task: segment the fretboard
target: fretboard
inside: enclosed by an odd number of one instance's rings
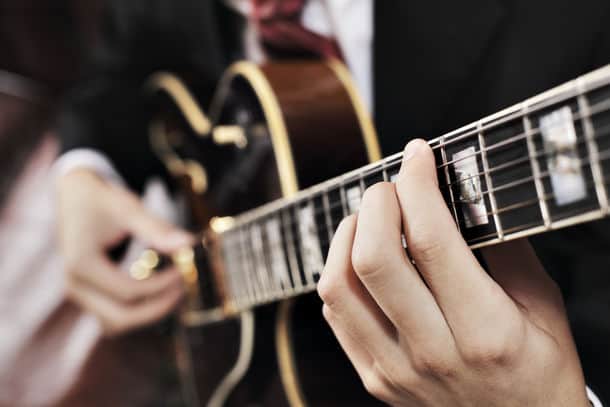
[[[435,154],[440,188],[457,227],[472,249],[600,218],[608,214],[608,182],[610,175],[610,66],[599,70],[429,142]],[[340,221],[347,215],[357,211],[365,188],[381,181],[393,182],[401,166],[402,152],[302,191],[292,198],[279,200],[236,217],[233,226],[222,233],[223,256],[225,261],[224,292],[233,309],[241,310],[314,290],[324,264],[331,240]]]

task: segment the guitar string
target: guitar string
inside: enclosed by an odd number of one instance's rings
[[[476,156],[495,149],[510,145],[510,143],[527,137],[527,132],[510,138],[497,143],[481,150],[470,156]],[[515,165],[522,161],[529,163],[531,159],[555,153],[543,150],[536,152],[533,157],[529,157],[525,160],[516,160],[512,163],[508,163],[489,169],[489,173]],[[513,210],[523,206],[516,203],[507,207],[499,208],[495,211],[491,211],[486,213],[487,216],[504,212],[508,210]],[[314,223],[317,229],[328,229],[328,226],[323,223],[320,225],[316,219],[314,219]],[[463,179],[442,186],[440,187],[449,188],[454,184],[465,181],[467,179]],[[598,111],[589,113],[587,117],[591,117],[607,110],[598,109]],[[381,169],[386,169],[390,167],[394,164],[390,162],[386,162],[382,164]],[[541,133],[539,129],[534,129],[529,132],[533,136]],[[449,162],[437,167],[438,169],[461,160],[454,160],[453,162]],[[433,149],[438,148],[445,147],[451,143],[442,143],[444,144],[433,147]],[[542,200],[547,200],[552,198],[554,194],[547,194]],[[527,201],[528,204],[535,204],[541,200],[539,199]],[[578,118],[574,118],[574,122],[581,120],[586,116],[582,114]],[[598,131],[594,136],[594,138],[601,138],[602,134]],[[589,142],[589,140],[582,140],[577,143],[578,145]],[[540,179],[550,175],[546,172],[540,176]],[[319,242],[322,245],[328,245],[328,240]],[[500,186],[494,190],[505,189],[508,186]],[[485,174],[484,171],[470,177],[479,176]],[[298,234],[299,233],[291,233],[296,236],[295,240],[300,240]],[[299,223],[297,221],[293,221],[289,226],[293,226]],[[579,158],[585,162],[589,162],[589,158]],[[609,158],[607,156],[602,159],[600,155],[600,162]],[[332,205],[333,206],[341,205],[344,203],[340,202]],[[535,180],[537,177],[528,177],[529,180]],[[399,162],[403,157],[397,157],[396,161]],[[481,129],[472,135],[473,136],[478,135]],[[314,214],[317,215],[320,211],[315,211]],[[374,168],[368,172],[375,172]],[[489,190],[482,194],[486,194],[490,192]],[[608,151],[601,152],[601,154],[607,153]],[[517,185],[509,186],[508,187],[516,187]],[[285,225],[283,225],[284,232],[285,234]],[[450,202],[455,206],[455,202]],[[464,157],[461,159],[465,159],[469,157]],[[490,191],[494,191],[493,187]],[[333,208],[329,208],[331,212]],[[581,164],[583,167],[585,164]],[[331,213],[331,219],[333,217]],[[335,223],[333,219],[332,223]],[[257,220],[252,221],[256,222]]]
[[[459,159],[449,161],[437,166],[437,169],[442,169],[463,160],[473,157],[477,157],[483,154],[505,146],[513,142],[528,138],[528,132],[523,132],[509,138],[487,146],[483,149],[464,156]],[[445,148],[457,142],[467,142],[469,138],[474,138],[481,134],[485,137],[490,135],[493,130],[497,127],[501,127],[512,121],[510,120],[488,128],[477,129],[471,133],[460,135],[458,140],[451,140],[448,142],[433,146],[431,146],[432,150]],[[576,123],[580,122],[584,119],[591,119],[596,116],[610,111],[610,101],[601,102],[589,107],[589,111],[586,115],[579,110],[573,114],[572,122]],[[527,114],[518,113],[520,114],[512,120],[519,121],[519,126],[523,128],[522,120],[534,113],[540,111],[535,109]],[[529,130],[529,134],[533,137],[541,135],[540,127],[535,127]],[[401,155],[387,162],[391,165],[402,160],[402,153]],[[539,110],[545,110],[545,107]]]
[[[266,276],[265,279],[276,286],[271,288],[276,291],[279,290],[282,294],[277,296],[275,292],[269,292],[267,288],[257,291],[257,286],[265,286],[260,280],[260,270],[255,270],[253,274],[244,269],[250,269],[250,264],[243,268],[243,258],[248,262],[248,256],[243,250],[239,250],[237,262],[242,264],[239,274],[252,274],[254,275],[241,279],[242,283],[239,287],[234,288],[229,280],[230,290],[239,294],[238,296],[232,295],[232,301],[244,304],[246,308],[267,303],[272,299],[286,298],[286,294],[294,294],[298,291],[292,275],[289,271],[289,267],[285,258],[283,259],[286,273],[289,280],[288,292],[286,287],[282,287],[283,282],[277,282],[269,272],[271,268],[268,264],[263,272]],[[270,257],[267,249],[265,249],[263,256],[269,259]],[[235,279],[235,277],[241,277],[231,275],[229,279]],[[252,284],[251,282],[255,280],[259,280]],[[285,254],[284,250],[281,254]]]
[[[497,215],[514,210],[533,205],[538,204],[542,201],[546,201],[555,197],[555,193],[547,193],[540,199],[539,198],[520,201],[511,204],[485,213],[485,216],[490,216]],[[298,230],[299,221],[290,219],[287,223],[280,228],[284,235],[287,233],[286,226],[294,227]],[[610,148],[599,152],[599,162],[601,163],[610,159]],[[321,223],[314,219],[315,226],[318,230],[322,229],[328,232],[328,228],[324,222]],[[322,237],[318,236],[318,241],[321,246],[325,246],[330,243],[326,236]],[[292,231],[293,239],[296,241],[294,246],[299,246],[301,238],[298,233]],[[342,214],[341,218],[336,218],[331,213],[331,220],[333,225],[341,221],[345,215]],[[580,168],[586,166],[590,160],[589,158],[581,158]],[[540,175],[537,179],[542,180],[551,175],[548,172]],[[588,188],[595,187],[595,182],[591,183],[587,181],[585,184]],[[248,229],[251,224],[240,227]],[[529,177],[530,181],[533,181],[537,178]],[[318,233],[318,235],[326,235],[329,233]],[[605,178],[610,175],[604,173],[603,176]],[[254,223],[261,220],[255,220]],[[517,187],[515,185],[510,187]]]
[[[596,198],[595,201],[595,207],[583,211],[583,209],[577,209],[567,212],[561,212],[557,214],[560,218],[550,221],[552,223],[588,212],[599,211],[601,208]],[[526,224],[518,225],[508,229],[503,230],[505,234],[509,234],[534,227],[544,226],[543,219],[539,220],[541,221],[531,222]],[[466,241],[470,245],[486,241],[498,237],[497,231],[485,235],[474,237]],[[551,193],[547,193],[540,199],[531,200],[535,204],[548,201],[556,197]],[[591,180],[584,183],[588,192],[591,188],[594,192],[598,184]],[[606,187],[610,186],[610,178],[608,181],[604,181],[601,185],[602,187]],[[610,172],[601,174],[604,179],[610,177]],[[606,157],[607,160],[610,157]],[[610,150],[605,150],[609,152]]]
[[[283,288],[279,282],[274,280],[274,276],[268,271],[273,269],[266,264],[264,273],[267,274],[266,281],[273,281],[270,292],[266,287],[261,290],[257,288],[266,285],[260,281],[253,284],[246,281],[252,281],[252,276],[248,279],[241,278],[246,286],[240,289],[247,292],[248,298],[232,296],[231,300],[242,303],[246,308],[264,304],[277,299],[286,298],[308,290],[306,285],[301,276],[301,269],[299,266],[299,276],[303,287],[300,291],[295,287]],[[543,221],[541,217],[540,221],[520,225],[504,230],[506,234],[520,231],[532,227],[543,226]],[[466,244],[473,244],[498,237],[497,231],[468,240]],[[264,246],[262,256],[268,259],[270,258],[270,250],[281,248],[283,254],[285,254],[282,243],[274,247]],[[254,254],[254,249],[250,248],[251,253],[246,253],[242,250],[237,251],[239,259],[250,259]],[[252,273],[247,270],[242,270],[241,275],[252,274],[257,281],[260,277],[261,270],[256,270]],[[545,201],[555,198],[553,193],[544,195],[541,201]],[[288,273],[288,265],[284,264],[290,280],[290,284],[294,285],[293,276]],[[573,211],[573,215],[562,213],[564,217],[569,217],[583,212],[581,211]],[[328,240],[320,239],[319,244],[323,246],[328,244]],[[587,182],[587,188],[595,187],[595,182]],[[604,160],[610,158],[610,149],[603,152],[607,155]],[[534,199],[530,201],[532,205],[540,202],[540,199]],[[604,178],[610,176],[610,172],[602,174]],[[610,185],[610,181],[605,181],[604,186]],[[300,247],[299,243],[295,243],[296,248]],[[487,215],[491,215],[494,212],[488,212]],[[247,269],[250,269],[250,265],[248,265]],[[253,301],[250,297],[254,297]]]
[[[557,152],[543,149],[535,152],[531,157],[529,156],[523,159],[519,159],[491,168],[487,171],[482,171],[476,174],[460,180],[440,185],[438,189],[444,190],[474,177],[492,173],[493,171],[505,170],[513,165],[520,164],[529,167],[533,158],[548,157],[553,155]],[[512,189],[529,182],[534,182],[537,180],[543,180],[551,175],[548,170],[539,175],[539,177],[529,176],[487,189],[481,192],[481,197],[493,193]],[[342,200],[337,200],[333,202],[329,202],[328,208],[314,206],[313,213],[314,217],[325,215],[327,211],[331,213],[331,219],[334,223],[335,219],[333,218],[332,211],[344,206]],[[599,141],[610,135],[610,125],[600,128],[593,140]],[[345,185],[342,185],[311,196],[305,201],[311,201],[321,197],[324,193],[328,194],[333,191],[337,191]],[[580,168],[590,164],[590,157],[578,157]],[[259,222],[274,214],[266,214],[249,222],[246,227],[250,224]],[[290,210],[290,208],[299,207],[303,201],[286,206],[278,211]],[[470,203],[466,200],[454,200],[447,203],[454,204]],[[579,141],[575,144],[579,146],[589,142],[589,140],[584,139]],[[290,221],[291,225],[299,223],[294,221]],[[499,212],[506,208],[498,208]],[[361,194],[357,199],[361,199]]]
[[[464,178],[439,185],[439,189],[443,190],[447,190],[453,186],[461,184],[466,181],[474,178],[504,170],[510,169],[519,165],[530,166],[533,159],[537,159],[543,157],[547,157],[555,155],[559,150],[553,149],[551,150],[544,148],[533,153],[533,154],[504,163],[488,169],[487,171],[483,170]],[[591,140],[585,139],[578,140],[575,144],[575,148],[583,145],[587,145],[591,141],[599,141],[610,133],[610,124],[599,129]],[[485,195],[489,193],[503,190],[508,188],[513,184],[517,186],[525,182],[535,180],[531,177],[519,179],[484,191],[480,195]],[[329,205],[331,210],[342,203],[336,202]],[[455,203],[469,203],[465,200],[459,200],[451,202]],[[320,213],[324,212],[324,208],[316,210],[316,216]],[[587,160],[589,158],[582,157],[578,157],[580,161]]]
[[[485,212],[485,216],[490,216],[497,215],[540,203],[540,201],[544,201],[552,199],[555,196],[553,192],[545,195],[542,199],[534,199],[519,201],[503,207],[498,208],[495,210]],[[610,149],[599,152],[599,158],[600,162],[610,159]],[[318,235],[324,235],[322,238],[318,237],[321,246],[327,245],[331,242],[325,236],[329,233],[318,233]],[[322,229],[328,232],[328,227],[325,222],[319,222],[314,219],[315,225],[318,230]],[[286,226],[298,226],[299,222],[296,220],[289,220],[288,224],[281,228],[283,233],[286,234]],[[343,213],[340,219],[331,214],[331,220],[334,226],[343,219]],[[587,165],[590,160],[583,158],[580,166],[583,167]],[[543,179],[551,175],[547,173],[542,175],[537,179]],[[296,235],[295,240],[300,240],[299,234],[293,231],[291,234]],[[529,176],[529,180],[533,182],[535,179]],[[241,226],[247,228],[252,224]],[[519,186],[517,185],[513,185],[510,188]],[[603,174],[604,177],[609,174]]]
[[[247,284],[240,289],[247,292],[248,297],[238,297],[232,296],[229,300],[243,304],[237,309],[246,309],[278,300],[292,297],[308,291],[313,291],[315,287],[307,287],[301,277],[301,285],[303,286],[300,290],[291,286],[287,288],[281,287],[281,283],[275,281],[275,285],[270,288],[274,291],[269,291],[265,288],[259,292],[254,285]],[[532,222],[503,230],[507,234],[518,232],[529,228],[543,226],[542,219],[540,221]],[[470,245],[499,237],[497,231],[494,232],[468,240],[466,244]],[[568,218],[583,212],[576,210],[571,212],[561,214],[564,218]],[[263,273],[267,273],[267,277],[268,281],[273,281],[273,275],[269,273],[270,267],[266,266]],[[554,194],[546,194],[542,200],[546,201],[554,198]],[[269,258],[269,248],[265,247],[263,256]],[[248,257],[240,250],[238,255],[240,259]],[[587,188],[595,187],[595,182],[587,182]],[[259,277],[260,271],[254,271],[255,278]],[[610,172],[602,174],[604,178],[610,176]],[[290,284],[294,284],[292,277],[289,272]],[[610,181],[605,181],[604,186],[610,185]],[[532,200],[535,203],[540,202],[540,199]],[[603,152],[610,154],[610,149]],[[288,264],[284,265],[288,270]],[[242,271],[244,275],[249,273]],[[242,282],[248,281],[242,278]],[[605,159],[610,158],[609,154]],[[261,282],[256,283],[260,286]],[[255,297],[253,300],[249,297]],[[320,242],[321,246],[324,243]]]
[[[242,298],[232,297],[231,300],[244,304],[246,309],[255,306],[264,304],[278,299],[287,298],[297,295],[302,292],[309,291],[301,277],[301,284],[303,287],[300,291],[296,287],[282,288],[281,283],[275,282],[276,286],[271,288],[273,293],[265,290],[257,292],[257,287],[246,283],[247,287],[242,287],[242,291],[246,291],[253,294],[246,295],[256,297],[253,302],[250,298]],[[513,233],[533,227],[543,226],[542,217],[539,221],[520,225],[504,230],[505,234]],[[474,244],[498,237],[497,231],[468,240],[466,244],[470,245]],[[274,249],[281,248],[284,254],[283,245],[281,244],[276,247],[268,247],[268,245],[264,245],[263,256],[269,259],[270,255],[269,249]],[[554,198],[554,193],[546,194],[542,199],[532,199],[532,205],[542,201],[546,201]],[[266,273],[268,281],[273,281],[273,276],[268,271],[272,268],[267,265],[263,273]],[[571,213],[562,213],[563,218],[568,218],[583,212],[576,210]],[[610,158],[610,149],[603,151],[604,156],[602,162]],[[249,257],[240,249],[237,256],[241,259]],[[586,182],[587,190],[596,186],[595,182]],[[326,240],[320,239],[318,243],[322,246],[330,243]],[[610,176],[610,172],[602,174],[604,179]],[[260,271],[254,271],[255,278],[259,277]],[[294,284],[292,276],[286,271],[289,276],[291,284]],[[610,185],[610,180],[603,182],[604,186]],[[243,270],[241,274],[250,274]],[[288,269],[288,264],[285,264],[286,270]],[[488,212],[487,215],[493,214],[493,212]],[[248,280],[242,279],[243,283]],[[295,244],[297,248],[301,245]],[[258,281],[259,287],[262,283]],[[299,275],[301,274],[299,269]]]
[[[539,127],[534,127],[529,132],[523,132],[494,144],[486,146],[477,150],[458,159],[448,161],[436,166],[437,170],[441,170],[445,168],[467,159],[475,157],[477,158],[495,150],[505,147],[510,147],[515,142],[523,140],[527,140],[528,135],[535,137],[542,136],[541,131]],[[597,114],[605,113],[610,110],[610,106],[608,109],[598,112]],[[580,121],[580,118],[574,118],[571,122],[576,123]],[[591,118],[596,115],[592,114],[588,116]],[[482,133],[484,137],[490,135]],[[403,160],[401,155],[399,161]],[[478,135],[476,133],[473,137]],[[475,141],[479,144],[477,139]]]
[[[577,104],[577,98],[581,96],[586,98],[587,94],[578,93],[577,94],[565,97],[560,101],[553,103],[549,106],[542,106],[524,113],[523,110],[515,111],[510,119],[503,118],[498,122],[492,122],[480,128],[474,128],[463,134],[456,134],[449,140],[445,142],[440,142],[443,137],[433,140],[434,141],[439,140],[439,144],[431,146],[433,150],[445,148],[455,143],[464,141],[470,137],[475,137],[482,133],[488,133],[504,126],[513,121],[519,121],[520,125],[524,119],[531,119],[531,117],[536,117],[536,114],[546,110],[549,110],[550,106],[559,105],[569,106],[571,101]],[[577,122],[584,119],[592,117],[610,110],[610,100],[605,100],[594,105],[590,105],[586,114],[578,106],[577,111],[573,112],[572,122]],[[591,92],[604,89],[604,85],[598,88],[589,90],[586,93],[590,94]],[[477,125],[476,121],[473,125]]]
[[[501,141],[492,145],[487,146],[482,150],[480,149],[457,160],[455,160],[435,166],[437,170],[445,169],[444,167],[473,157],[477,157],[483,154],[505,147],[510,146],[510,144],[527,138],[527,133],[521,133],[517,135]],[[402,162],[403,154],[394,158],[390,161],[380,163],[378,167],[370,169],[362,174],[353,174],[353,179],[349,179],[343,182],[346,183],[356,182],[361,178],[365,177],[381,170],[398,165]],[[532,130],[530,134],[534,136],[541,134],[538,128]]]
[[[395,165],[399,165],[402,158],[402,153],[400,155],[389,160],[383,160],[376,166],[360,173],[350,175],[350,178],[345,178],[339,181],[336,187],[339,189],[352,182],[360,183],[360,181],[371,175],[379,172],[384,173]],[[460,161],[469,157],[481,155],[485,152],[493,151],[495,149],[510,146],[511,142],[516,141],[527,137],[527,133],[522,133],[486,147],[482,152],[481,149],[475,153],[461,158]],[[610,110],[610,102],[601,102],[589,108],[589,113],[585,116],[592,117],[596,115]],[[543,150],[535,151],[533,157],[528,157],[528,161],[538,158],[544,155],[548,155],[553,152]],[[504,164],[488,169],[489,173],[510,167],[509,162]],[[440,186],[441,190],[449,188],[453,184],[465,181],[466,179],[452,182]],[[269,213],[263,213],[247,223],[255,222],[271,214]],[[530,129],[530,134],[534,137],[541,133],[539,128]],[[579,112],[573,120],[573,123],[586,117]],[[314,216],[318,216],[324,210],[314,208]],[[528,116],[526,114],[519,114],[515,120],[522,119]],[[284,205],[285,208],[300,204],[292,202]],[[528,112],[530,115],[540,110],[549,109],[545,107]],[[435,167],[439,170],[446,167],[448,162]],[[306,199],[314,199],[319,194],[316,193]],[[333,188],[328,188],[324,192],[328,193]],[[511,123],[509,119],[501,124]],[[580,145],[584,142],[579,140],[576,144]],[[521,160],[515,160],[515,165],[521,162]],[[445,143],[441,146],[446,146],[451,143]],[[485,171],[479,173],[479,175],[485,174]],[[454,164],[460,160],[454,160]],[[339,202],[332,205],[339,205]],[[475,174],[469,178],[476,176]],[[588,140],[583,141],[588,143]]]
[[[530,163],[531,159],[536,158],[547,155],[553,154],[555,152],[542,151],[538,151],[533,157],[529,157],[525,160],[513,160],[516,162],[505,164],[489,169],[489,173],[490,172],[496,171],[501,169],[505,169],[513,165],[515,165],[521,162],[525,162]],[[511,138],[514,140],[504,140],[492,146],[483,149],[483,151],[479,150],[479,151],[476,155],[481,155],[485,152],[491,151],[496,148],[499,148],[506,145],[512,141],[516,141],[527,137],[527,133]],[[606,151],[601,152],[599,158],[599,162],[604,161],[610,157],[606,157],[608,150],[604,150]],[[498,213],[505,211],[508,209],[515,208],[515,204],[508,207],[500,208],[495,211],[495,213]],[[450,188],[454,184],[465,181],[467,179],[461,179],[461,180],[444,185],[445,188]],[[445,147],[452,142],[447,142],[437,146],[431,147],[434,149]],[[546,194],[543,198],[543,200],[553,199],[554,194]],[[291,231],[291,233],[294,237],[295,240],[299,240],[300,237],[297,232],[296,234]],[[455,161],[447,163],[437,167],[437,169],[458,161],[460,160],[455,160]],[[392,166],[392,163],[385,162],[381,167],[388,167]],[[314,218],[314,223],[317,229],[320,229],[320,225]],[[585,115],[580,115],[580,117],[574,119],[574,123],[578,120],[582,120]],[[290,222],[288,226],[292,227],[299,223],[295,221],[296,222]],[[540,201],[540,199],[537,199],[528,201],[534,204]],[[471,135],[473,136],[478,135],[481,129],[477,129],[477,131]],[[532,130],[530,134],[535,135],[540,132],[538,131]],[[549,175],[548,172],[540,176],[540,178],[544,178]],[[480,172],[480,173],[470,177],[479,176],[485,174],[485,172]],[[591,161],[587,158],[578,158],[586,162]],[[494,214],[494,210],[485,214],[488,216]],[[587,116],[591,117],[599,112],[591,113]],[[579,141],[578,145],[585,142],[588,142],[588,139],[583,141]],[[282,228],[285,234],[286,225],[282,225]],[[341,201],[340,203],[335,204],[332,206],[340,205],[344,205]],[[602,136],[597,134],[593,138],[599,138]],[[285,289],[278,287],[283,294]],[[323,223],[322,226],[328,229],[328,226]],[[324,242],[320,242],[320,244],[328,244],[328,241]],[[397,161],[399,161],[403,158],[398,156]],[[465,159],[469,157],[464,157],[461,159]],[[603,174],[604,177],[609,174]],[[531,179],[537,177],[528,177]],[[585,165],[581,163],[581,167]],[[489,191],[484,192],[489,194]],[[490,235],[495,237],[495,234]],[[331,217],[332,219],[332,213],[330,213]],[[266,253],[267,257],[268,259],[268,253]],[[455,140],[456,143],[459,140]],[[607,185],[607,182],[603,183]],[[335,223],[333,219],[332,223]],[[299,246],[296,243],[295,246]],[[529,112],[534,113],[535,111]],[[454,204],[456,202],[451,202]],[[493,188],[490,190],[493,191]],[[329,211],[332,212],[332,209]],[[246,227],[249,225],[245,225]]]
[[[543,148],[540,150],[536,150],[533,154],[510,161],[490,168],[486,171],[484,170],[464,178],[447,183],[440,186],[441,189],[445,189],[454,185],[459,184],[470,179],[493,173],[497,171],[508,169],[518,164],[525,163],[530,164],[532,159],[540,158],[546,156],[551,156],[559,152],[559,149],[549,149]],[[596,141],[607,134],[599,134],[610,129],[610,125],[599,128],[591,139],[579,139],[574,145],[574,147],[579,147],[584,144],[585,145],[592,141]],[[527,145],[523,147],[527,149]]]
[[[487,211],[486,213],[480,215],[487,217],[495,215],[504,215],[509,212],[525,208],[539,205],[542,202],[546,202],[556,197],[553,193],[547,193],[541,198],[535,198],[516,202],[496,210]],[[587,190],[596,188],[595,182],[586,181],[585,184]],[[325,236],[319,239],[320,245],[324,246],[330,243],[327,237]],[[477,242],[475,241],[481,240],[480,236],[469,240],[466,240],[469,245]],[[489,235],[490,236],[495,238],[498,237],[497,231]],[[511,232],[510,228],[502,231],[506,234]],[[610,176],[610,172],[602,175],[605,177]],[[520,224],[516,229],[521,229],[523,228]],[[608,185],[610,182],[604,182],[604,185]],[[541,214],[540,221],[543,222]],[[454,218],[455,222],[460,222],[459,221]],[[542,223],[535,223],[535,225],[539,225]]]
[[[266,279],[271,286],[264,287],[265,283],[260,281],[260,271],[255,271],[252,281],[259,280],[255,285],[248,284],[246,280],[241,279],[246,283],[246,287],[240,289],[247,291],[247,298],[241,296],[237,297],[233,296],[232,301],[237,301],[243,305],[238,308],[245,309],[274,301],[278,299],[287,298],[297,295],[302,292],[313,291],[314,287],[309,287],[302,277],[302,264],[299,268],[299,278],[301,289],[295,288],[294,276],[288,272],[289,283],[288,287],[283,286],[283,283],[273,279],[276,277],[268,274],[271,268],[267,264],[262,272],[266,274]],[[484,236],[468,240],[469,245],[484,240],[497,237],[497,231]],[[505,233],[510,233],[528,228],[528,225],[521,225],[505,230]],[[266,245],[263,250],[262,257],[269,259],[270,253],[274,248]],[[301,251],[300,236],[296,233],[294,245],[297,251]],[[249,253],[248,256],[241,250],[239,250],[240,258],[251,256],[255,253]],[[323,246],[329,243],[327,239],[319,239],[319,244]],[[543,200],[548,200],[553,198],[554,194],[546,194]],[[530,227],[540,226],[541,222],[531,222]],[[540,202],[539,198],[528,202],[534,204]],[[279,245],[284,255],[285,253],[283,245]],[[497,211],[500,212],[506,210],[506,208],[502,208]],[[574,211],[575,215],[583,211]],[[264,288],[259,290],[256,285]],[[604,178],[610,174],[603,174]],[[514,204],[513,206],[512,210],[517,208]],[[288,270],[287,265],[285,262],[286,271]],[[592,183],[588,183],[589,188]],[[607,185],[608,181],[603,184]],[[315,225],[320,228],[319,224]],[[252,247],[249,251],[253,251]],[[322,224],[323,228],[326,226]],[[286,262],[285,258],[282,259]]]
[[[515,202],[509,205],[503,206],[480,215],[490,216],[497,215],[514,210],[533,205],[538,204],[542,201],[547,201],[556,197],[555,192],[547,193],[540,199],[532,199]],[[493,192],[515,188],[527,182],[534,182],[537,180],[544,180],[552,175],[552,174],[547,171],[541,173],[539,177],[532,176],[519,180],[519,183],[514,182],[500,186],[497,188],[491,188],[491,192]],[[597,160],[600,164],[610,159],[610,149],[599,151]],[[590,157],[579,158],[579,169],[589,165],[591,160]],[[588,189],[596,186],[595,182],[585,181],[585,185]],[[471,203],[467,201],[449,201],[453,204]],[[610,172],[608,173],[603,173],[601,178],[605,179],[610,176]],[[604,186],[610,184],[610,180],[604,182]],[[484,192],[489,193],[490,189]]]
[[[512,186],[517,186],[530,181],[541,180],[552,175],[548,170],[541,173],[539,177],[530,176],[512,181],[498,186],[493,187],[481,192],[483,196],[491,193],[508,189]],[[575,146],[579,146],[583,144],[587,145],[591,140],[596,142],[605,139],[610,133],[610,124],[601,128],[590,141],[586,139],[575,143]],[[546,158],[554,156],[559,150],[550,150],[543,149],[538,151],[531,157],[534,158],[546,157]],[[579,161],[579,167],[581,168],[587,165],[591,165],[591,157],[587,156],[585,157],[576,156]],[[449,188],[453,185],[459,184],[469,179],[476,177],[477,175],[474,175],[463,179],[454,181],[451,183],[442,185],[440,189],[445,189]],[[457,203],[468,203],[468,200],[458,200]],[[478,175],[485,175],[485,171],[478,173]],[[530,164],[531,160],[529,156],[528,157],[527,163]],[[487,174],[492,172],[491,169]]]
[[[328,188],[326,192],[336,189],[343,188],[350,183],[359,184],[360,180],[372,175],[376,175],[400,165],[402,158],[402,153],[399,157],[395,157],[390,161],[380,162],[377,167],[371,168],[365,172],[351,175],[350,178],[343,179],[334,187]],[[458,160],[435,166],[438,171],[451,163],[455,164],[460,161],[473,157],[477,157],[485,152],[489,152],[502,147],[510,147],[511,142],[519,141],[527,137],[527,133],[522,133],[488,146],[482,151],[479,149],[476,153],[470,154]],[[552,155],[554,151],[541,150],[535,151],[531,157],[515,160],[514,165],[518,164],[522,161],[527,161],[547,155]],[[467,179],[486,174],[486,171],[482,171],[467,178],[440,185],[440,189],[445,189],[453,185],[467,180]],[[505,163],[488,169],[488,173],[509,168],[511,163]],[[590,113],[591,117],[597,114],[606,112],[610,110],[610,103],[608,103],[608,107],[603,109],[597,109],[596,114]],[[539,128],[532,128],[530,134],[535,137],[541,134]],[[580,146],[582,144],[590,142],[586,139],[577,141],[576,145]],[[323,209],[317,209],[314,214],[319,215]],[[306,199],[311,199],[320,193],[316,193]],[[600,137],[598,130],[593,139]],[[269,215],[264,213],[258,217],[262,218]],[[297,205],[293,203],[285,205],[287,207]],[[331,206],[337,206],[341,203],[335,203]],[[594,106],[605,105],[604,102]],[[609,129],[606,125],[603,130]],[[581,119],[574,119],[575,122]]]

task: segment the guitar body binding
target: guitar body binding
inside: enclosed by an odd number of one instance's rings
[[[299,190],[381,158],[374,128],[345,67],[336,61],[324,62],[303,61],[259,66],[246,62],[239,62],[229,67],[219,84],[217,93],[209,109],[209,118],[192,120],[198,113],[189,102],[175,100],[185,98],[184,85],[176,95],[163,84],[170,83],[176,88],[176,80],[168,80],[167,75],[156,75],[165,81],[150,87],[167,95],[178,116],[160,116],[168,135],[177,128],[193,133],[190,138],[182,136],[177,144],[169,135],[162,155],[167,166],[168,149],[183,161],[199,162],[205,172],[209,186],[203,194],[193,190],[193,181],[187,173],[181,180],[190,201],[196,228],[205,229],[213,217],[228,217],[277,199],[291,197]],[[301,298],[263,306],[240,314],[227,307],[227,291],[218,283],[223,267],[213,249],[205,248],[211,258],[205,262],[198,260],[198,276],[195,289],[186,288],[195,297],[188,300],[181,317],[186,340],[179,342],[190,349],[179,352],[189,356],[190,366],[183,375],[190,383],[189,403],[212,406],[250,404],[279,406],[332,405],[341,404],[376,405],[376,401],[368,396],[321,315],[321,303],[315,295],[309,294]],[[239,129],[247,141],[239,146],[214,144],[213,128]],[[213,126],[207,134],[197,131],[208,120]],[[188,112],[180,112],[185,106],[191,106]],[[201,264],[209,264],[208,269],[201,269]],[[328,241],[321,250],[328,251]]]

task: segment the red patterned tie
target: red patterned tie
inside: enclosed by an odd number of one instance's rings
[[[301,21],[302,12],[307,0],[251,0],[253,5],[253,17],[257,25],[262,44],[272,57],[280,58],[299,57],[335,58],[343,59],[339,46],[333,38],[326,37],[311,31],[302,26]]]

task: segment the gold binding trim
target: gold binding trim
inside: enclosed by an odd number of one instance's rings
[[[161,90],[168,94],[176,104],[193,130],[199,135],[203,136],[207,134],[211,131],[212,127],[211,123],[206,114],[200,109],[199,104],[183,82],[177,77],[170,73],[161,71],[154,74],[150,77],[145,86],[148,91],[153,92]]]
[[[260,68],[254,63],[243,61],[231,65],[221,80],[215,97],[210,109],[210,117],[218,119],[221,104],[230,88],[231,81],[236,77],[241,76],[247,81],[254,91],[261,105],[269,130],[277,166],[283,197],[289,197],[297,193],[299,189],[295,166],[288,133],[279,103],[269,82]],[[292,348],[290,318],[294,300],[287,300],[279,304],[276,322],[276,348],[281,379],[289,404],[293,407],[305,407],[306,403],[299,384],[294,358],[294,353]],[[375,129],[370,116],[361,99],[347,68],[340,61],[330,61],[326,64],[335,74],[344,87],[355,111],[362,133],[368,157],[371,162],[381,159],[381,151],[379,146]]]
[[[291,314],[294,303],[294,299],[290,299],[281,302],[278,307],[276,319],[276,329],[275,334],[276,346],[276,350],[282,383],[289,403],[291,407],[305,407],[306,403],[299,382],[295,366],[294,353],[292,346],[291,323]]]
[[[149,126],[149,140],[151,147],[160,160],[163,162],[168,172],[176,177],[183,176],[189,176],[193,192],[203,195],[207,190],[208,186],[208,179],[207,172],[201,164],[193,160],[183,160],[173,149],[170,142],[170,137],[160,120],[152,120]]]
[[[335,74],[344,87],[350,98],[358,120],[363,136],[369,162],[377,161],[382,159],[381,150],[379,144],[377,134],[373,122],[369,113],[366,108],[358,90],[347,67],[341,62],[337,60],[329,60],[327,65]]]
[[[269,131],[275,158],[283,197],[289,197],[295,195],[299,189],[295,166],[287,128],[283,116],[280,105],[269,82],[258,65],[245,61],[240,61],[230,66],[227,70],[219,83],[218,90],[213,100],[209,112],[213,122],[218,120],[223,102],[226,98],[232,80],[239,76],[243,77],[252,88],[261,106]],[[278,305],[278,312],[276,320],[276,350],[278,357],[279,371],[282,382],[289,404],[293,407],[302,407],[306,405],[299,385],[295,367],[290,335],[290,316],[291,304],[283,302]]]
[[[227,90],[231,81],[238,76],[242,76],[251,86],[259,100],[268,126],[280,179],[283,197],[288,197],[297,193],[299,189],[290,142],[286,126],[279,103],[270,84],[262,71],[256,64],[245,61],[240,61],[230,66],[221,80],[219,88],[221,91],[215,101],[223,99],[222,90]],[[218,110],[214,104],[210,110],[212,118]]]

